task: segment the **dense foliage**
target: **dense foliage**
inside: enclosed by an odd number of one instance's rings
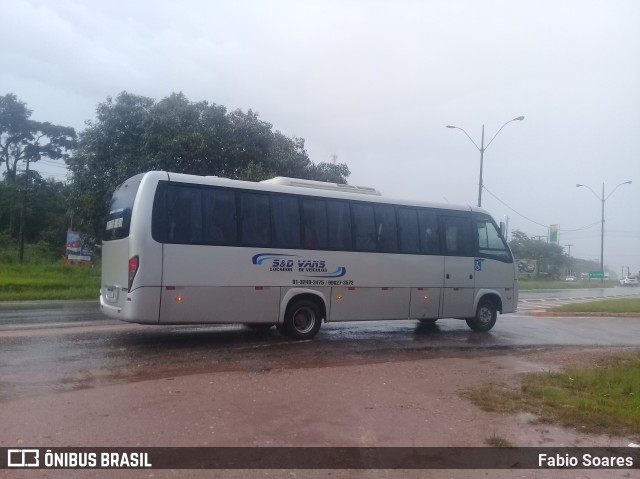
[[[30,173],[29,192],[25,209],[24,234],[25,242],[33,246],[27,251],[36,252],[39,259],[47,260],[60,259],[64,255],[66,231],[70,223],[70,218],[66,198],[66,187],[63,183],[48,179],[42,179],[36,172]],[[0,181],[0,262],[4,263],[18,259],[20,220],[23,196],[21,190],[23,186],[24,173],[17,175],[18,182]]]
[[[30,119],[32,111],[12,93],[0,97],[0,152],[1,162],[4,167],[3,180],[0,186],[0,238],[2,242],[0,253],[4,256],[6,251],[16,247],[18,260],[23,261],[25,242],[43,244],[50,255],[55,253],[47,245],[59,244],[64,236],[65,214],[64,185],[50,181],[43,180],[37,172],[33,170],[33,164],[41,160],[66,160],[75,145],[76,134],[73,128],[53,124],[49,122],[40,122]]]
[[[73,219],[74,226],[100,239],[103,215],[113,190],[125,179],[138,173],[151,170],[161,170],[202,175],[213,175],[257,181],[275,176],[286,176],[345,184],[350,173],[346,164],[314,163],[309,159],[302,138],[291,138],[278,131],[252,111],[229,111],[223,106],[205,102],[191,102],[181,93],[175,93],[159,101],[123,92],[114,99],[110,98],[97,106],[96,116],[79,135],[78,141],[72,128],[31,120],[32,111],[12,93],[0,98],[0,160],[3,167],[3,176],[0,185],[0,261],[19,257],[24,240],[30,246],[26,249],[48,258],[61,257],[64,252],[65,231]],[[71,174],[69,183],[44,180],[33,168],[33,163],[42,159],[67,161]]]
[[[600,267],[599,262],[594,260],[586,260],[570,257],[564,253],[564,248],[558,245],[548,243],[539,239],[529,237],[524,233],[516,229],[512,234],[512,238],[509,244],[516,258],[523,260],[535,260],[537,263],[537,268],[533,278],[554,279],[556,280],[561,279],[568,275],[575,275],[579,276],[582,273],[587,273],[591,271],[599,271]]]
[[[56,125],[49,122],[40,122],[30,119],[32,111],[13,94],[8,94],[0,98],[0,150],[1,160],[5,168],[5,180],[9,182],[16,182],[18,174],[18,165],[24,163],[28,164],[36,162],[42,159],[59,160],[66,160],[69,156],[69,151],[74,147],[76,134],[73,128]]]
[[[275,176],[285,176],[344,183],[350,173],[345,164],[312,163],[309,158],[302,138],[290,138],[278,131],[274,131],[271,124],[259,119],[256,113],[237,110],[229,112],[222,106],[205,102],[191,102],[181,93],[175,93],[157,102],[152,99],[123,92],[114,99],[109,98],[97,107],[97,116],[80,135],[78,147],[68,162],[72,173],[70,200],[77,220],[84,230],[99,236],[103,214],[111,193],[125,179],[138,173],[153,170],[162,170],[201,175],[212,175],[257,181]]]

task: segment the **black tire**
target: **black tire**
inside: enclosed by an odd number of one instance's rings
[[[495,324],[497,317],[497,310],[495,305],[493,302],[486,300],[481,300],[478,305],[475,317],[466,319],[467,324],[472,330],[484,332],[492,329]]]
[[[283,329],[285,334],[295,339],[304,340],[311,339],[316,335],[321,326],[322,320],[321,310],[315,302],[307,299],[300,299],[292,302],[287,309],[284,320]]]

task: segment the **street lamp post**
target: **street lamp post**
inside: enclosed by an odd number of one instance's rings
[[[631,184],[633,181],[627,181],[617,185],[605,198],[605,187],[603,181],[602,188],[602,196],[600,196],[590,187],[586,185],[580,184],[576,184],[576,187],[582,187],[586,188],[592,192],[601,203],[601,237],[600,260],[600,270],[603,276],[601,281],[604,281],[604,262],[603,258],[604,254],[604,229],[605,219],[604,208],[606,200],[621,186],[627,184]]]
[[[514,121],[520,121],[524,120],[525,116],[520,116],[504,123],[493,137],[485,147],[484,142],[484,123],[482,126],[481,147],[480,148],[465,130],[459,127],[451,125],[446,125],[446,128],[455,129],[459,129],[465,134],[480,153],[480,169],[479,180],[478,203],[478,207],[481,207],[482,196],[483,182],[483,161],[484,153],[503,128],[508,124]]]

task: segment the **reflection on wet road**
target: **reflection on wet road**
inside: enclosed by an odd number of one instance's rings
[[[416,321],[367,322],[324,325],[315,340],[303,342],[292,341],[283,337],[273,328],[268,333],[258,333],[237,325],[193,326],[146,326],[124,323],[102,317],[95,302],[57,302],[40,304],[28,303],[3,303],[0,307],[0,400],[93,387],[99,385],[192,374],[203,372],[232,370],[256,373],[275,368],[304,368],[474,354],[492,354],[499,350],[564,346],[614,347],[640,346],[640,318],[540,318],[518,314],[500,316],[495,328],[490,333],[474,333],[462,321],[451,319],[440,320],[434,325],[425,325]],[[622,288],[587,290],[535,292],[521,292],[521,304],[534,304],[539,308],[545,302],[571,301],[577,298],[617,296],[640,293]]]
[[[70,391],[102,385],[171,377],[215,371],[244,371],[257,374],[271,369],[308,368],[347,364],[364,364],[427,358],[493,354],[497,352],[527,348],[566,346],[613,347],[640,347],[640,318],[541,318],[515,314],[500,316],[495,328],[490,333],[477,333],[470,330],[464,321],[450,319],[440,320],[434,325],[424,325],[416,321],[368,322],[324,325],[314,340],[301,342],[283,338],[273,327],[268,333],[258,333],[237,325],[195,326],[145,326],[123,323],[95,316],[94,305],[82,305],[50,314],[59,318],[47,325],[42,322],[43,311],[0,311],[0,358],[0,400],[12,400],[59,391]],[[8,317],[24,319],[33,313],[39,325],[11,327]],[[87,310],[89,316],[82,316],[80,310]]]
[[[91,324],[97,322],[103,322],[104,318],[96,301],[51,301],[35,302],[0,302],[0,329],[33,328],[62,326],[70,323],[79,324]]]

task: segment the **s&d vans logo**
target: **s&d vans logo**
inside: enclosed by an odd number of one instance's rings
[[[301,274],[305,277],[322,278],[335,278],[344,276],[346,273],[346,267],[342,266],[338,266],[334,271],[330,271],[327,267],[327,261],[323,259],[309,259],[298,255],[261,253],[263,254],[257,254],[252,257],[252,262],[254,265],[267,266],[269,271],[278,272],[288,272]]]

